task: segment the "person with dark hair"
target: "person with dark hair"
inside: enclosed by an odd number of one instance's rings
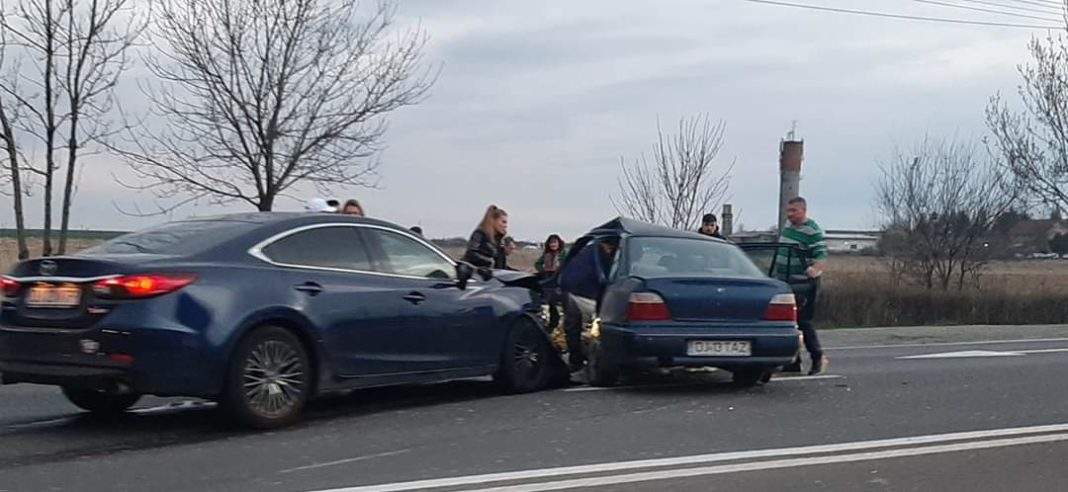
[[[469,239],[465,253],[462,260],[478,268],[507,269],[507,260],[504,239],[507,235],[508,229],[508,213],[495,205],[490,205],[487,209],[479,226],[474,230]]]
[[[558,234],[552,234],[546,239],[542,253],[535,263],[535,269],[540,279],[546,280],[554,276],[558,271],[567,253],[566,244]],[[546,299],[549,309],[549,330],[554,329],[558,326],[560,318],[560,297],[557,289],[548,289]]]
[[[563,266],[558,275],[558,284],[564,295],[564,327],[568,349],[568,361],[571,372],[580,371],[586,364],[586,354],[582,342],[582,331],[587,320],[592,320],[596,313],[596,306],[603,280],[611,269],[619,243],[618,238],[604,238],[587,243]]]
[[[703,215],[702,224],[698,232],[703,235],[721,239],[725,239],[723,235],[721,234],[716,215],[711,213]]]
[[[798,327],[802,332],[806,349],[811,359],[810,375],[817,375],[825,370],[829,362],[822,349],[814,323],[814,320],[824,265],[828,258],[828,251],[823,232],[819,225],[808,216],[807,202],[804,198],[796,197],[788,201],[786,213],[789,222],[783,226],[780,243],[794,244],[800,246],[805,255],[804,262],[780,264],[778,273],[781,278],[806,277],[809,287],[806,292],[798,296]]]

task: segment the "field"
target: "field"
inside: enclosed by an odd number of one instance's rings
[[[911,285],[893,286],[885,268],[878,258],[851,256],[837,256],[829,263],[819,304],[818,321],[821,328],[930,325],[947,324],[1068,324],[1068,261],[1050,260],[1036,260],[994,263],[982,277],[980,287],[969,286],[963,291],[930,291]],[[0,237],[0,267],[5,271],[16,262],[17,253],[13,239]],[[511,267],[531,272],[539,251],[519,250],[510,260]],[[96,244],[100,240],[78,238],[70,242],[72,252]],[[30,239],[30,248],[34,255],[40,254],[41,242],[37,239]],[[463,252],[451,248],[448,253],[458,257]]]

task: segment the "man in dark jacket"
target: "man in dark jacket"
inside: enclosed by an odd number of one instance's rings
[[[589,243],[568,260],[559,273],[558,281],[561,291],[565,293],[565,332],[568,348],[570,369],[574,372],[583,368],[586,361],[585,351],[582,345],[581,335],[587,319],[592,319],[596,314],[596,304],[601,292],[602,282],[611,268],[618,242],[609,239]]]
[[[698,232],[703,235],[704,235],[721,239],[725,239],[721,233],[718,224],[717,218],[714,214],[710,213],[704,215],[702,219],[702,225]]]

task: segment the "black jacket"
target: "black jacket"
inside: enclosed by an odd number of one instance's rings
[[[473,266],[481,268],[508,269],[507,264],[506,252],[503,243],[503,237],[495,237],[491,238],[486,232],[481,229],[476,229],[472,234],[468,242],[466,251],[462,259]]]

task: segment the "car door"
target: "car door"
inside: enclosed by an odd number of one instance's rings
[[[782,272],[788,272],[796,265],[805,263],[804,251],[797,244],[777,243],[743,243],[738,245],[757,266],[769,276],[788,283],[796,295],[805,292],[811,287],[810,279],[803,276],[789,276]]]
[[[394,306],[385,305],[380,301],[389,295],[383,292],[379,276],[373,270],[367,249],[357,228],[352,224],[326,224],[294,230],[272,239],[270,243],[258,248],[255,255],[282,268],[279,276],[264,281],[281,281],[292,287],[294,305],[310,320],[317,330],[333,368],[341,375],[350,377],[383,374],[395,370],[389,359],[361,346],[354,330],[365,330],[369,333],[386,330],[403,314]]]
[[[375,347],[389,354],[392,359],[404,365],[407,371],[429,372],[493,366],[498,361],[503,334],[497,327],[492,300],[483,294],[484,284],[473,279],[464,290],[457,285],[455,263],[444,254],[421,239],[405,232],[386,228],[366,227],[362,231],[372,256],[375,270],[382,274],[378,284],[383,294],[379,302],[403,314],[392,324],[368,335]]]

